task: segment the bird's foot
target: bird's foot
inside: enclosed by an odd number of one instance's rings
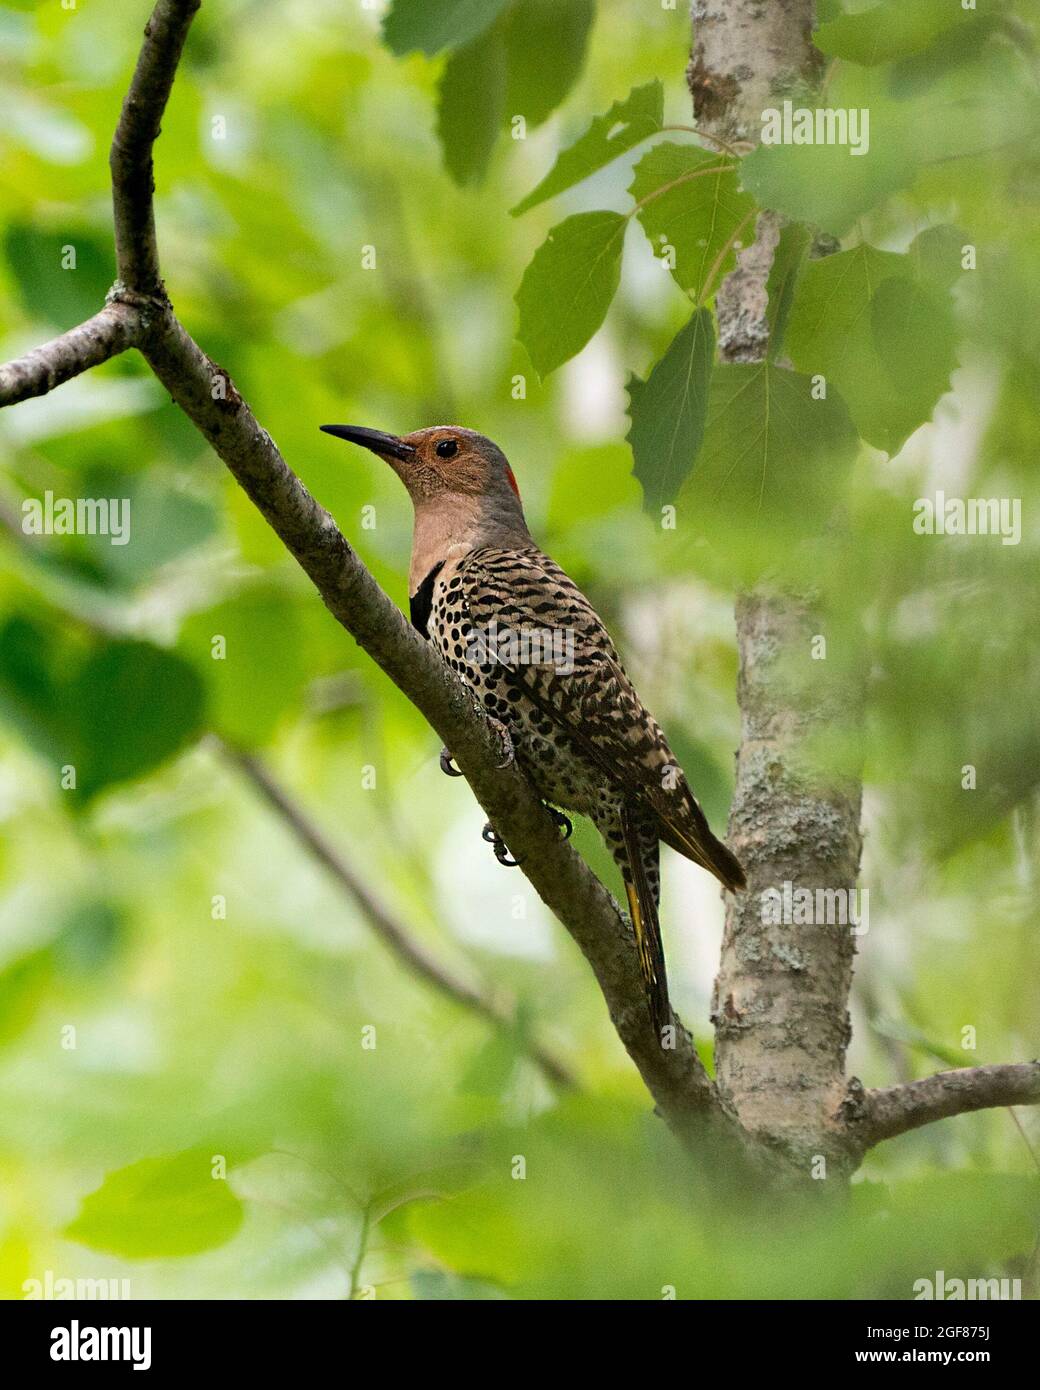
[[[519,862],[511,857],[508,849],[505,843],[497,833],[489,821],[483,828],[482,837],[484,841],[491,844],[497,861],[504,867],[517,867]]]
[[[560,830],[562,839],[567,840],[571,837],[573,829],[572,822],[568,816],[551,805],[545,804],[545,808],[552,819],[555,826]]]
[[[446,747],[442,747],[439,757],[439,764],[441,769],[444,774],[450,777],[459,777],[463,776],[460,770],[455,767],[451,753]]]
[[[500,742],[503,759],[497,766],[500,770],[506,768],[515,763],[515,751],[512,737],[506,725],[495,718],[490,718],[489,721]]]

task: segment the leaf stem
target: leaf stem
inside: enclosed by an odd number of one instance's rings
[[[697,301],[697,308],[701,308],[709,297],[709,289],[713,289],[713,284],[724,262],[727,255],[756,210],[753,208],[748,211],[721,248],[712,265],[705,280],[703,289]]]
[[[360,1290],[361,1273],[367,1250],[371,1225],[371,1205],[366,1205],[363,1209],[356,1253],[349,1269],[349,1284],[348,1301],[355,1301]]]
[[[755,147],[751,141],[740,141],[736,146],[694,125],[680,124],[662,125],[655,134],[667,132],[682,132],[691,133],[703,139],[707,139],[734,157],[739,158],[743,152],[738,146],[746,146],[749,152]]]
[[[629,219],[638,212],[651,201],[678,186],[697,178],[715,173],[727,172],[735,166],[726,162],[705,168],[687,172],[652,191],[636,202],[626,215]]]

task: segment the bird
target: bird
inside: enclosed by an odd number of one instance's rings
[[[650,1024],[665,1046],[665,1029],[673,1023],[660,925],[659,845],[661,841],[715,876],[727,891],[738,892],[747,884],[735,853],[716,838],[658,723],[643,705],[597,612],[575,583],[536,543],[528,528],[516,478],[503,451],[483,434],[457,425],[429,426],[401,436],[365,427],[323,424],[322,431],[369,450],[388,463],[406,487],[415,509],[409,580],[412,625],[438,649],[446,664],[466,682],[500,733],[509,759],[515,761],[566,835],[571,831],[567,810],[587,816],[601,833],[622,875],[634,934]],[[502,863],[514,863],[492,827],[484,827]],[[458,776],[445,749],[441,768]]]

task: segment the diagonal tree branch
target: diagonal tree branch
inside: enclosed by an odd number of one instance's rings
[[[164,386],[199,428],[313,582],[327,608],[423,714],[449,748],[487,814],[510,847],[539,896],[570,932],[595,972],[616,1029],[667,1122],[693,1148],[706,1127],[735,1136],[738,1130],[723,1109],[688,1032],[677,1024],[674,1048],[662,1049],[648,1023],[631,930],[610,895],[570,846],[562,842],[538,798],[515,766],[503,768],[500,742],[468,689],[411,626],[370,575],[333,522],[290,469],[224,372],[202,352],[171,313],[140,347]]]
[[[399,919],[255,756],[212,731],[207,737],[210,746],[232,767],[240,772],[319,862],[323,864],[362,913],[372,931],[414,976],[501,1031],[516,1034],[515,1013],[441,964],[413,936],[408,926]],[[552,1084],[561,1089],[574,1089],[578,1083],[568,1068],[552,1052],[529,1037],[521,1037],[520,1045]],[[24,545],[31,540],[22,530],[19,517],[0,503],[0,527],[14,543]],[[103,624],[80,617],[104,636],[110,635]],[[40,538],[33,536],[28,549],[35,553]]]
[[[845,1123],[865,1150],[881,1142],[942,1119],[990,1108],[1040,1104],[1040,1061],[1016,1064],[998,1064],[945,1071],[895,1087],[865,1090],[854,1079],[841,1109]]]
[[[570,846],[562,842],[535,793],[514,765],[503,767],[500,742],[470,691],[408,623],[359,560],[331,518],[296,477],[223,370],[206,356],[176,318],[162,286],[154,228],[152,151],[185,38],[200,0],[158,0],[150,19],[112,147],[113,198],[120,278],[109,299],[137,311],[140,331],[136,344],[166,389],[204,435],[312,581],[330,612],[424,715],[448,747],[487,814],[517,857],[538,895],[566,927],[592,967],[617,1032],[667,1123],[691,1152],[719,1151],[755,1162],[738,1124],[721,1101],[686,1029],[677,1021],[671,1046],[662,1047],[646,1015],[633,936],[615,901]],[[54,370],[63,355],[55,350],[44,357]],[[85,362],[64,374],[62,380],[91,364]]]
[[[66,381],[136,345],[142,335],[138,310],[128,303],[112,302],[91,318],[55,339],[0,367],[0,406],[15,404],[25,399],[48,393]]]
[[[362,913],[374,933],[406,968],[434,989],[492,1024],[497,1030],[514,1031],[515,1017],[435,959],[355,870],[343,855],[255,756],[214,734],[209,737],[212,745],[228,763],[242,773],[269,806],[273,808],[313,856],[324,865]],[[577,1084],[572,1074],[551,1052],[534,1042],[527,1043],[526,1050],[548,1078],[561,1089],[571,1089]]]

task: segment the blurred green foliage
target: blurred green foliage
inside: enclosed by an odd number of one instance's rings
[[[395,478],[316,432],[333,419],[402,431],[453,418],[498,439],[513,461],[534,532],[594,598],[717,825],[724,823],[738,738],[731,595],[768,566],[824,592],[828,661],[864,675],[868,933],[860,939],[851,1069],[875,1085],[951,1063],[1024,1059],[1037,1053],[1038,540],[1040,156],[1035,35],[1027,6],[880,5],[821,6],[829,104],[871,107],[871,149],[764,147],[736,174],[693,180],[641,209],[642,233],[622,221],[676,162],[703,164],[690,136],[644,145],[665,124],[688,124],[688,15],[639,0],[394,3],[387,13],[328,0],[237,0],[199,12],[157,146],[157,213],[164,275],[180,312],[395,599],[404,601],[410,515]],[[0,589],[0,1290],[16,1298],[29,1277],[129,1277],[136,1296],[621,1297],[910,1297],[915,1278],[1021,1271],[1037,1236],[1035,1164],[1007,1113],[981,1114],[908,1136],[873,1153],[844,1210],[737,1213],[688,1171],[622,1053],[585,965],[521,879],[500,871],[478,837],[482,816],[463,786],[440,776],[434,735],[330,618],[274,537],[137,358],[130,355],[0,417],[4,562]],[[95,311],[114,275],[106,154],[148,5],[8,3],[2,7],[0,353],[11,357]],[[348,901],[204,735],[210,730],[258,752],[432,951],[516,1004],[516,1028],[498,1035],[401,971]],[[753,197],[790,215],[773,281],[778,366],[710,368],[710,323],[691,319]],[[667,857],[664,926],[677,1006],[704,1038],[721,915],[715,892]],[[1020,499],[1023,540],[914,534],[913,502],[937,492]],[[54,496],[130,499],[131,537],[23,535],[21,503]],[[611,232],[604,276],[574,309],[557,226]],[[572,1064],[588,1094],[556,1098],[525,1050],[534,1035]],[[838,255],[810,259],[810,222],[846,238]],[[612,883],[603,846],[581,825],[575,842]],[[844,761],[846,730],[825,730],[818,756]],[[682,368],[698,390],[677,407]],[[675,265],[659,254],[674,226]]]

